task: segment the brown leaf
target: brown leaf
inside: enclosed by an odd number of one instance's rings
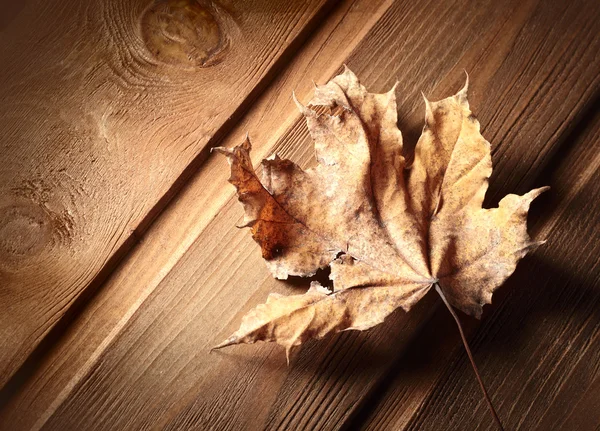
[[[380,323],[398,307],[407,311],[437,282],[452,305],[469,314],[480,317],[483,305],[491,302],[492,293],[514,270],[518,261],[532,248],[540,244],[529,239],[526,227],[529,205],[545,188],[536,189],[523,196],[507,195],[496,209],[481,209],[492,170],[490,144],[481,136],[479,123],[470,111],[467,99],[467,85],[455,95],[437,102],[426,101],[425,127],[416,147],[413,165],[409,171],[402,153],[402,137],[397,125],[397,110],[394,88],[385,94],[369,94],[348,68],[325,85],[317,87],[308,108],[295,101],[306,120],[315,145],[317,167],[305,171],[292,162],[275,156],[262,162],[263,175],[260,181],[254,172],[249,156],[250,140],[233,149],[215,148],[227,156],[231,166],[231,183],[235,186],[246,213],[245,225],[250,227],[271,272],[279,279],[292,275],[311,276],[319,269],[330,266],[334,289],[333,293],[314,282],[307,294],[289,296],[271,295],[267,302],[246,315],[239,330],[217,348],[232,344],[274,340],[289,350],[309,338],[321,338],[329,333],[352,329],[364,330]],[[338,115],[318,114],[309,106],[326,106]]]

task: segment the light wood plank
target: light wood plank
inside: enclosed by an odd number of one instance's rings
[[[282,3],[265,0],[241,2],[198,2],[190,0],[86,2],[57,0],[29,2],[21,11],[15,10],[2,30],[0,85],[0,280],[0,387],[4,384],[83,291],[95,290],[188,175],[189,171],[203,156],[200,152],[228,128],[309,33],[327,9],[325,0]]]
[[[133,251],[61,336],[56,339],[55,344],[46,355],[27,367],[25,374],[29,378],[16,394],[6,390],[4,396],[15,395],[0,413],[0,428],[29,429],[41,418],[51,414],[77,383],[94,365],[101,353],[120,332],[139,307],[216,215],[221,207],[232,198],[233,191],[227,180],[229,173],[220,158],[210,158],[142,237]],[[311,79],[326,81],[387,8],[391,1],[352,0],[341,2],[332,12],[309,40],[224,140],[223,145],[232,146],[237,144],[248,130],[252,130],[256,154],[266,157],[279,136],[288,128],[297,123],[299,115],[291,97],[292,90],[301,98],[308,98],[313,88]]]

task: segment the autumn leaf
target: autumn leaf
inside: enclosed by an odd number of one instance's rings
[[[527,214],[531,201],[547,188],[536,189],[522,196],[508,195],[500,201],[498,208],[483,209],[482,204],[492,170],[490,144],[481,136],[479,123],[470,110],[467,98],[468,82],[456,95],[437,102],[426,101],[425,126],[416,147],[412,166],[408,169],[402,153],[402,135],[397,126],[397,109],[394,87],[386,94],[370,94],[348,68],[325,85],[316,87],[314,96],[306,107],[297,102],[315,142],[316,167],[305,171],[292,162],[275,156],[262,162],[262,179],[257,178],[251,162],[249,138],[233,149],[215,148],[226,156],[231,166],[231,181],[245,209],[245,226],[249,227],[272,274],[279,279],[295,276],[311,276],[320,268],[331,267],[332,292],[314,281],[306,294],[287,296],[271,294],[266,302],[243,317],[240,329],[216,348],[234,344],[273,341],[285,346],[289,359],[289,350],[310,338],[321,338],[330,333],[346,330],[365,330],[380,323],[398,307],[407,311],[435,285],[451,305],[470,315],[480,317],[483,305],[491,302],[492,293],[512,274],[518,261],[541,242],[532,241],[527,232]],[[327,106],[331,113],[318,114],[312,107]]]

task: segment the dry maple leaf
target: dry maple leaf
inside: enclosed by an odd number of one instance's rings
[[[274,341],[284,346],[289,360],[289,350],[306,340],[345,330],[364,330],[379,324],[399,306],[407,311],[434,286],[442,291],[443,298],[465,313],[480,317],[483,305],[491,302],[492,293],[514,270],[518,261],[531,249],[541,243],[532,241],[527,234],[527,214],[531,201],[547,188],[535,189],[523,196],[509,195],[501,200],[498,208],[483,209],[482,204],[492,169],[490,145],[481,135],[479,123],[470,111],[467,99],[467,85],[455,95],[437,102],[426,101],[425,126],[416,147],[413,166],[408,170],[402,152],[402,137],[397,125],[397,110],[394,88],[386,94],[369,94],[348,68],[325,85],[317,87],[308,108],[296,101],[315,143],[317,166],[305,171],[292,162],[275,156],[262,162],[262,180],[256,176],[249,155],[251,147],[249,139],[233,149],[215,148],[227,156],[231,169],[230,182],[237,188],[238,196],[245,209],[245,225],[250,228],[274,277],[285,279],[288,275],[311,276],[320,268],[331,266],[332,292],[314,281],[306,294],[287,296],[274,294],[244,317],[239,330],[217,347],[260,341]],[[326,106],[339,115],[318,114],[309,106]]]

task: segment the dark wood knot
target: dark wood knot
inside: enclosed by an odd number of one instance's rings
[[[33,203],[25,204],[19,204],[8,205],[0,210],[0,259],[6,263],[16,263],[37,254],[51,241],[52,235],[52,221],[48,214],[39,206]]]
[[[221,22],[220,11],[211,4],[194,0],[159,0],[146,9],[141,18],[141,26],[142,36],[147,48],[156,59],[164,63],[186,67],[204,67],[213,65],[221,61],[229,45],[229,39]]]

